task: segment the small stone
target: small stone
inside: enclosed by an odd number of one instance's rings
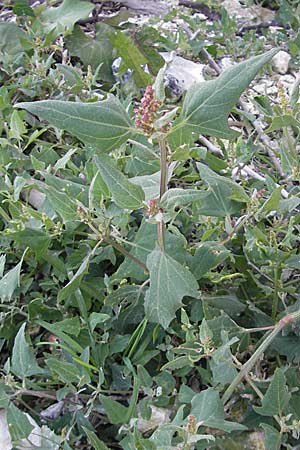
[[[233,60],[231,59],[233,58],[227,57],[223,57],[220,63],[222,70],[224,70],[233,66],[234,64]]]
[[[274,56],[273,61],[273,67],[276,72],[281,74],[285,74],[288,72],[289,64],[291,57],[287,52],[281,50]]]

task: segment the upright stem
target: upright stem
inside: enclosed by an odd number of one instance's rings
[[[271,332],[266,333],[265,337],[261,345],[257,349],[251,357],[242,367],[238,374],[229,386],[223,395],[222,400],[224,404],[228,401],[236,388],[253,367],[257,361],[274,339],[281,331],[286,325],[300,318],[300,311],[284,316],[275,326]]]
[[[160,157],[160,194],[159,199],[161,200],[163,194],[167,191],[168,171],[168,151],[166,138],[159,139]],[[164,241],[164,232],[165,228],[162,220],[157,222],[157,228],[158,242],[160,247],[163,252],[165,248]]]
[[[278,292],[279,284],[279,279],[278,266],[276,263],[276,266],[274,268],[274,289],[272,307],[272,319],[275,319],[277,314],[278,306],[278,298],[279,294]]]

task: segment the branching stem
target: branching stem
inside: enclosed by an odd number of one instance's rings
[[[159,199],[161,200],[162,197],[167,190],[168,172],[168,152],[167,141],[165,137],[159,139],[160,157],[160,194]],[[162,219],[157,222],[157,228],[158,242],[160,247],[163,252],[165,248],[164,243],[164,234],[165,228]]]
[[[244,364],[238,374],[229,386],[223,395],[222,400],[224,404],[228,401],[236,388],[245,377],[246,377],[257,361],[275,338],[282,330],[286,325],[300,318],[300,311],[284,316],[274,327],[272,331],[266,333],[265,337],[262,343],[253,354],[249,360]]]

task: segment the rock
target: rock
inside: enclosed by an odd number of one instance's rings
[[[161,55],[168,64],[165,75],[169,83],[176,85],[176,90],[175,95],[181,94],[185,90],[191,87],[194,83],[204,82],[205,80],[202,74],[205,66],[204,64],[196,63],[194,62],[179,56],[174,56],[169,52],[162,52]],[[168,86],[173,90],[172,86]]]
[[[28,438],[29,439],[23,439],[17,446],[18,450],[33,450],[33,448],[47,450],[45,449],[54,450],[59,450],[59,443],[61,439],[57,436],[46,426],[39,427],[32,417],[26,414],[27,418],[34,428]],[[5,410],[1,409],[0,412],[0,450],[11,450],[13,448],[7,422]]]
[[[3,450],[11,450],[12,448],[11,440],[6,419],[6,414],[4,410],[0,410],[0,448]]]
[[[220,60],[220,65],[222,69],[222,70],[226,70],[226,69],[231,67],[235,64],[234,63],[231,57],[223,57],[221,61]]]
[[[262,22],[266,22],[274,20],[275,15],[273,11],[270,10],[259,5],[255,5],[248,7],[242,6],[239,0],[223,0],[223,7],[226,9],[229,16],[238,19],[238,21],[243,23],[247,25],[258,24]]]
[[[140,415],[137,424],[138,430],[142,433],[146,433],[152,431],[158,427],[167,423],[169,423],[170,419],[170,416],[172,412],[170,409],[162,408],[152,405],[150,406],[151,410],[152,414],[151,413],[151,418],[148,420],[143,419]]]
[[[145,14],[149,15],[163,16],[167,14],[172,8],[176,4],[171,0],[167,1],[147,0],[121,0],[121,3],[127,7],[133,10],[139,14]],[[120,2],[120,0],[117,1]]]
[[[291,58],[291,56],[286,52],[281,50],[274,56],[273,61],[272,60],[274,70],[278,73],[282,74],[286,74],[288,70],[289,66],[289,62]]]
[[[223,4],[222,4],[225,9],[230,17],[235,17],[238,19],[242,19],[249,20],[253,19],[253,15],[250,10],[251,9],[247,8],[242,7],[242,6],[238,0],[224,0]]]
[[[9,431],[6,417],[6,413],[4,410],[0,410],[0,446],[1,450],[10,450],[13,448]],[[39,435],[40,428],[32,418],[32,417],[26,414],[29,421],[34,427],[29,437],[28,438],[32,444],[38,448],[40,448],[41,444],[41,439]],[[18,446],[18,450],[27,450],[32,448],[32,446],[28,440],[22,440],[20,446]]]

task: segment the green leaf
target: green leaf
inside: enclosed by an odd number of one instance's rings
[[[118,170],[112,162],[110,158],[105,155],[102,155],[95,158],[96,165],[102,177],[109,189],[112,194],[113,201],[120,207],[130,209],[138,209],[142,207],[145,196],[143,191],[141,187],[134,184],[130,182],[122,172]]]
[[[196,417],[197,421],[202,425],[207,427],[219,429],[228,432],[248,429],[243,425],[225,420],[224,407],[222,402],[217,391],[212,388],[208,388],[200,393],[195,395],[191,403],[192,408],[190,414]]]
[[[94,432],[85,427],[82,427],[87,436],[89,444],[95,449],[93,450],[109,450],[107,446],[101,441],[100,440]]]
[[[0,278],[4,277],[3,276],[5,264],[6,259],[6,255],[0,255]]]
[[[235,337],[229,340],[226,332],[222,332],[222,339],[224,343],[221,347],[217,348],[213,353],[212,358],[209,365],[213,375],[213,383],[219,384],[223,386],[227,384],[231,383],[237,374],[237,370],[233,362],[232,353],[231,355],[230,346],[238,341],[239,339]]]
[[[51,324],[46,322],[42,320],[39,320],[35,322],[47,330],[51,333],[57,336],[61,339],[74,351],[80,354],[83,352],[83,348],[74,340],[63,331],[62,331],[60,326],[58,322],[58,324]]]
[[[36,115],[42,119],[47,120],[52,126],[63,129],[77,137],[85,143],[89,144],[103,151],[108,152],[118,147],[125,142],[131,136],[132,132],[131,128],[132,124],[130,119],[125,109],[116,97],[109,95],[106,100],[93,103],[69,102],[68,101],[48,100],[33,102],[27,102],[16,104],[15,107],[25,109],[31,113]]]
[[[0,385],[0,408],[6,409],[8,407],[9,403],[9,395],[6,391],[5,386],[6,383],[5,382],[1,380]]]
[[[24,51],[22,44],[22,40],[25,40],[28,35],[20,28],[16,24],[12,22],[0,22],[0,53],[7,53],[11,55],[15,55]]]
[[[265,438],[264,441],[266,450],[280,450],[281,446],[282,438],[282,434],[270,425],[268,424],[260,424],[263,429],[265,434]]]
[[[20,245],[28,247],[35,252],[37,259],[41,258],[45,253],[48,248],[51,241],[51,237],[47,235],[44,231],[36,229],[30,228],[26,228],[22,230],[10,233],[5,234],[12,239]]]
[[[122,58],[122,65],[127,69],[131,69],[133,72],[133,76],[135,80],[137,87],[143,87],[151,83],[152,77],[143,70],[142,66],[147,64],[147,60],[135,44],[132,38],[125,35],[122,31],[117,31],[110,36],[111,42],[114,48],[116,48],[119,56]]]
[[[15,338],[13,350],[12,354],[11,367],[12,372],[21,379],[42,373],[44,371],[37,364],[33,351],[29,344],[26,342],[25,335],[25,330],[26,324],[24,323],[19,330]]]
[[[71,296],[71,294],[75,292],[80,286],[82,279],[88,272],[89,265],[92,254],[92,251],[90,254],[86,256],[78,269],[67,285],[59,292],[58,296],[58,300],[61,301]]]
[[[241,207],[240,203],[248,202],[249,198],[242,187],[229,178],[217,174],[207,166],[201,163],[197,163],[197,167],[201,178],[209,187],[199,209],[199,214],[207,215],[209,216],[224,217],[228,215],[235,215],[240,211]]]
[[[194,85],[187,92],[183,105],[182,112],[178,121],[169,134],[177,133],[179,132],[184,133],[188,131],[195,134],[194,139],[195,141],[199,134],[203,134],[218,137],[224,139],[231,139],[236,137],[238,133],[228,128],[228,114],[237,102],[242,92],[246,89],[262,67],[271,60],[279,50],[275,49],[258,56],[257,56],[233,66],[224,71],[217,79]]]
[[[80,372],[78,368],[75,364],[70,363],[60,360],[54,358],[50,358],[46,360],[46,364],[49,369],[58,375],[59,379],[63,382],[68,384],[71,383],[78,383],[81,377]]]
[[[103,198],[109,198],[110,194],[108,188],[102,178],[100,174],[99,169],[94,176],[92,180],[90,185],[88,197],[89,201],[89,209],[94,209],[100,203]]]
[[[289,402],[291,395],[288,391],[285,376],[281,368],[276,368],[275,372],[270,385],[267,390],[262,401],[262,407],[253,407],[256,413],[266,416],[282,415]]]
[[[225,260],[230,257],[231,253],[225,246],[214,241],[205,241],[200,244],[195,253],[192,259],[191,266],[191,270],[197,280],[201,279],[208,272],[216,267]]]
[[[281,201],[281,195],[282,187],[279,187],[275,189],[270,196],[263,205],[260,211],[262,213],[266,214],[270,212],[275,210],[276,211],[278,210],[280,199]]]
[[[47,201],[48,201],[53,209],[62,219],[64,223],[71,222],[79,219],[77,211],[78,207],[74,201],[69,195],[64,192],[60,191],[49,185],[39,183],[40,189],[42,192],[46,194]]]
[[[29,0],[15,0],[15,1],[13,8],[13,13],[19,16],[27,15],[33,17],[35,16],[33,9],[29,6],[28,1]]]
[[[300,126],[300,122],[297,120],[291,115],[285,114],[287,115],[282,115],[273,117],[271,125],[265,130],[266,133],[270,133],[279,129],[281,129],[284,127],[288,127],[293,126],[291,127],[299,128]]]
[[[130,182],[141,187],[143,189],[145,196],[145,201],[149,201],[150,199],[154,199],[159,197],[160,183],[160,171],[149,175],[143,175],[134,177],[130,179]]]
[[[0,281],[0,298],[2,302],[8,302],[11,300],[15,290],[20,284],[20,274],[24,256],[25,252],[24,253],[20,262],[12,269],[4,275]]]
[[[130,420],[134,413],[138,397],[139,383],[135,377],[134,383],[133,392],[129,406],[127,407],[106,396],[102,395],[100,397],[101,403],[102,403],[108,417],[108,418],[112,424],[122,424],[126,423]]]
[[[92,38],[79,27],[81,26],[75,26],[73,33],[66,37],[66,45],[69,51],[70,55],[79,57],[86,67],[90,65],[94,71],[101,64],[98,75],[103,81],[114,81],[112,69],[113,57],[113,48],[107,34],[113,29],[104,23],[96,24],[96,37]]]
[[[194,189],[189,189],[173,188],[165,192],[161,199],[160,203],[161,207],[168,209],[172,209],[176,207],[180,207],[185,206],[193,202],[202,200],[206,194],[202,191]]]
[[[215,295],[209,296],[205,295],[201,295],[201,299],[204,305],[208,304],[211,307],[225,312],[231,317],[237,316],[246,309],[246,305],[239,301],[235,294],[233,293],[229,295]]]
[[[159,323],[166,329],[174,317],[176,312],[182,305],[181,299],[185,296],[198,297],[198,283],[188,269],[166,254],[157,246],[147,258],[147,265],[150,275],[150,287],[145,296],[145,307],[146,317],[152,322]]]
[[[26,128],[24,123],[20,116],[20,112],[16,111],[13,111],[10,122],[10,129],[9,136],[18,140],[22,139],[22,135],[26,134]]]
[[[64,0],[62,4],[57,7],[47,8],[41,15],[41,20],[46,26],[46,32],[48,32],[54,28],[57,28],[59,33],[65,30],[72,30],[76,22],[81,19],[87,18],[92,11],[94,7],[91,3],[78,0]]]
[[[59,330],[65,333],[78,337],[79,334],[81,329],[80,325],[80,321],[78,315],[74,317],[68,318],[54,324],[56,330],[59,331]]]
[[[134,238],[134,245],[129,248],[131,254],[146,264],[147,257],[155,247],[157,240],[157,225],[147,222],[142,222],[140,227]],[[165,235],[165,247],[167,254],[174,258],[179,262],[182,263],[186,262],[185,240],[183,236],[175,235],[166,230]],[[144,270],[129,258],[125,258],[124,262],[120,266],[115,275],[117,279],[126,277],[130,277],[139,281],[144,281],[147,277]]]
[[[92,312],[89,318],[90,328],[91,326],[91,332],[94,332],[95,329],[98,324],[101,324],[110,319],[110,317],[108,314]]]
[[[72,155],[78,150],[77,148],[73,148],[73,149],[68,150],[68,152],[61,158],[56,162],[53,168],[53,169],[55,172],[61,169],[65,169],[65,168],[67,164],[71,159]]]
[[[11,438],[13,443],[17,442],[22,439],[24,439],[28,437],[32,431],[34,427],[30,422],[25,413],[21,411],[11,402],[7,409],[7,421]]]

